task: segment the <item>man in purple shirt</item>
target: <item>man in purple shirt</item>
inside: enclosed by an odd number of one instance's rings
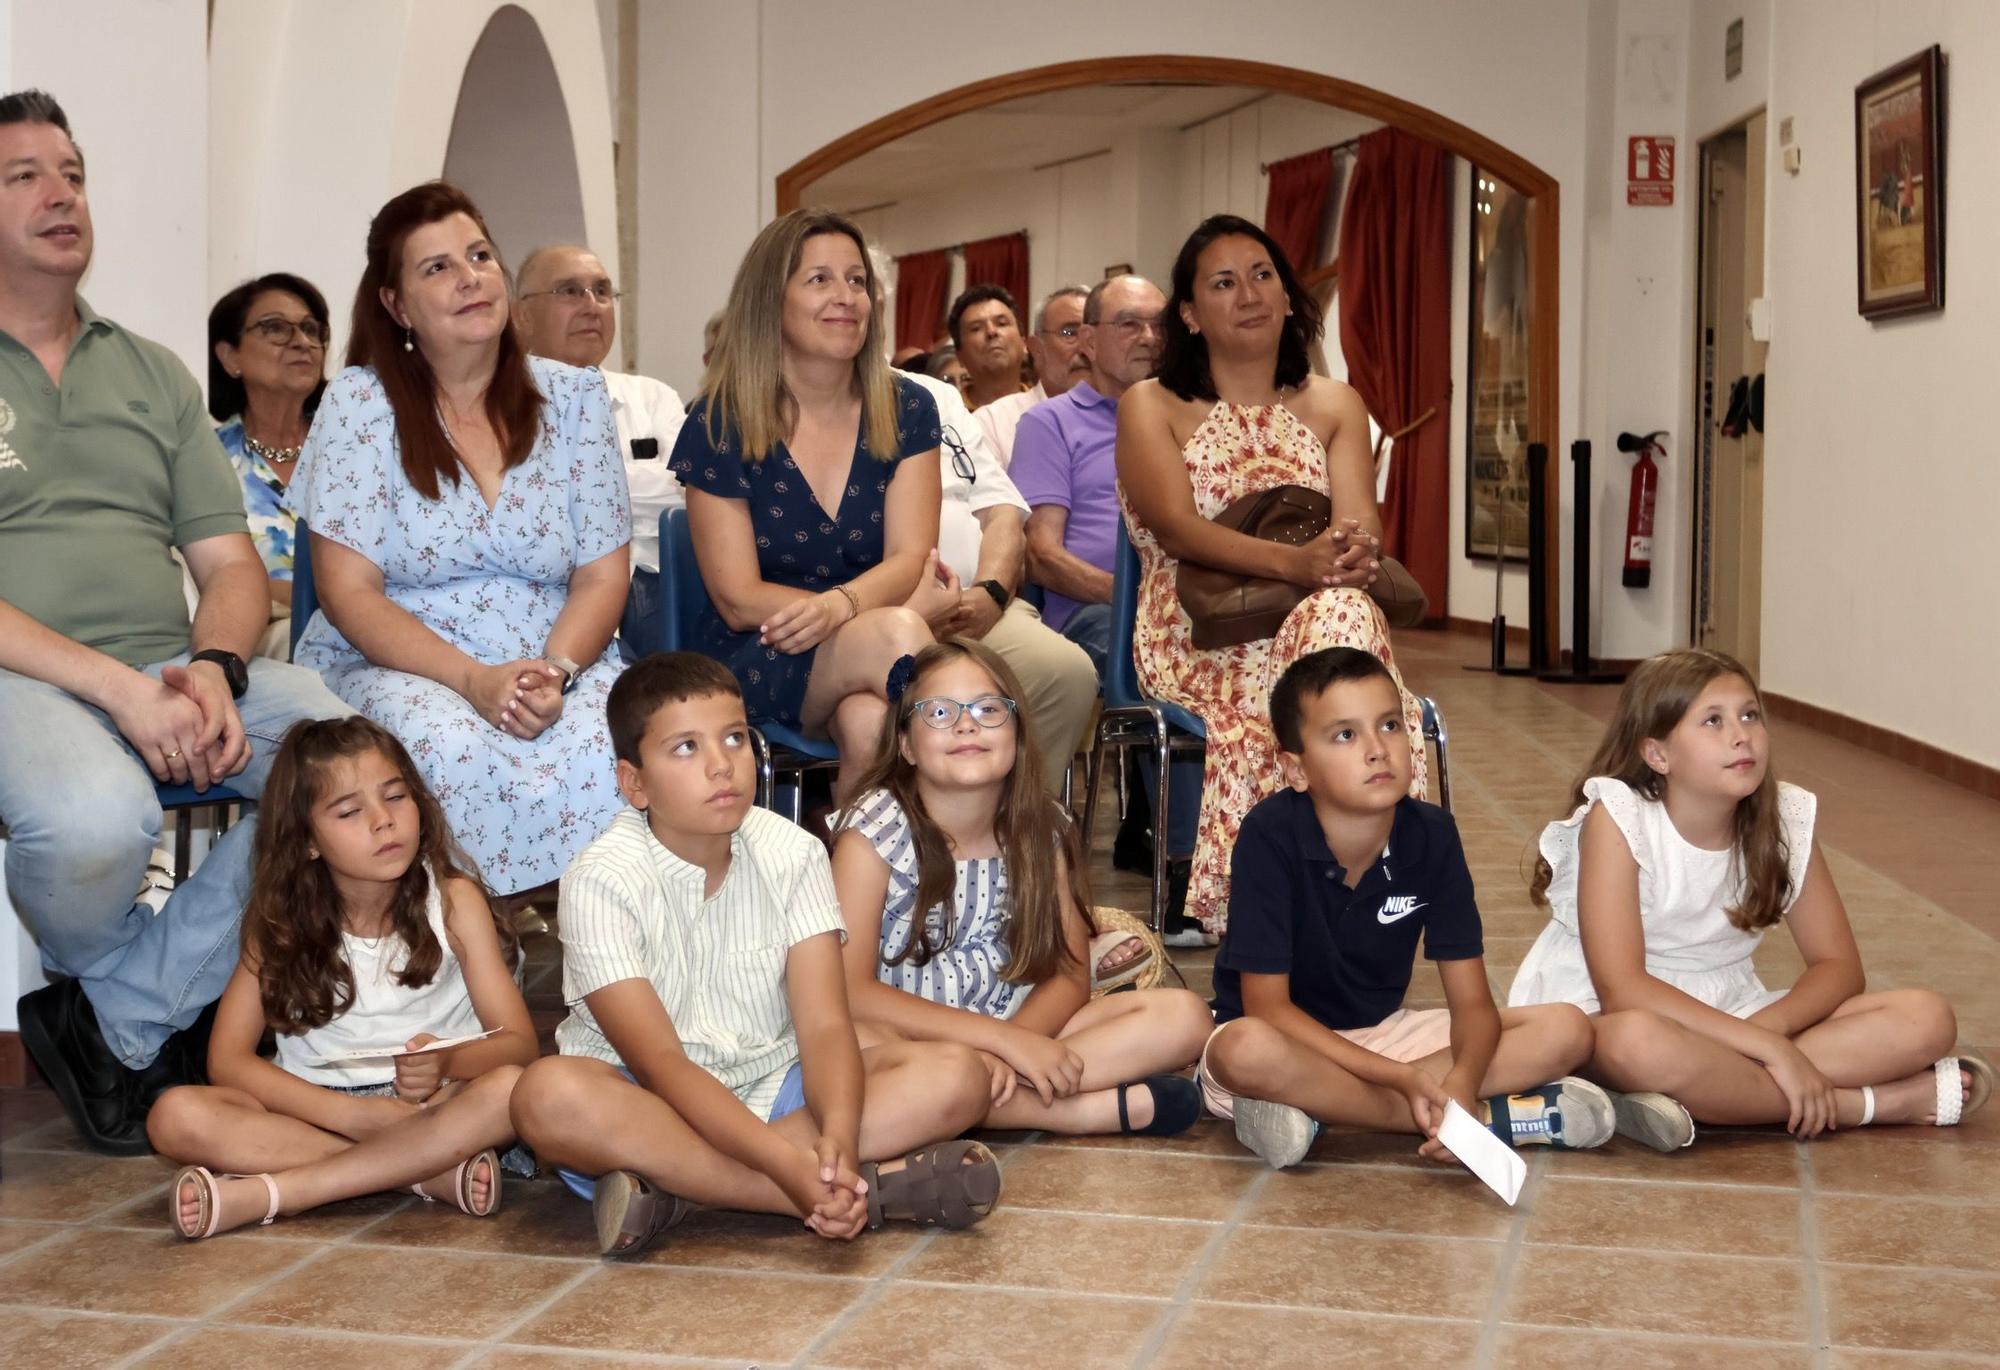
[[[1114,561],[1120,513],[1116,490],[1115,450],[1117,402],[1130,386],[1151,375],[1159,360],[1164,294],[1148,280],[1128,275],[1105,280],[1090,291],[1083,308],[1082,349],[1091,362],[1088,374],[1063,393],[1025,412],[1017,428],[1010,474],[1031,511],[1027,523],[1029,576],[1047,591],[1043,621],[1085,649],[1103,680],[1110,636]],[[1177,861],[1192,854],[1201,788],[1200,761],[1178,762],[1170,788],[1169,853]],[[1201,930],[1179,913],[1185,890],[1184,867],[1176,866],[1168,944],[1201,945]],[[1123,832],[1113,858],[1121,865],[1151,869],[1150,852],[1131,848],[1132,837]]]

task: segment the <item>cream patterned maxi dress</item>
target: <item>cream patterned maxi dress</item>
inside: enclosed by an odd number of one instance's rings
[[[1191,644],[1191,623],[1175,592],[1178,562],[1166,555],[1134,515],[1121,483],[1120,504],[1141,568],[1133,646],[1138,680],[1146,694],[1184,707],[1205,721],[1207,735],[1203,790],[1186,912],[1220,933],[1227,921],[1231,856],[1237,831],[1250,808],[1282,785],[1268,706],[1271,691],[1289,663],[1314,651],[1339,646],[1357,647],[1381,658],[1398,681],[1413,742],[1412,794],[1422,798],[1427,775],[1419,706],[1396,672],[1386,623],[1374,601],[1359,588],[1324,589],[1310,594],[1291,611],[1273,638],[1227,648],[1201,651]],[[1209,519],[1246,495],[1289,483],[1328,492],[1327,451],[1306,423],[1284,405],[1240,406],[1218,401],[1183,449],[1197,511]]]

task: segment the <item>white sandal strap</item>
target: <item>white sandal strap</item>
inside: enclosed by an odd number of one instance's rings
[[[1873,1121],[1876,1110],[1876,1101],[1873,1087],[1865,1085],[1860,1088],[1863,1106],[1858,1126],[1866,1126]]]
[[[1957,1056],[1948,1056],[1937,1061],[1934,1066],[1936,1089],[1936,1126],[1955,1126],[1961,1120],[1963,1104],[1962,1070]]]
[[[279,1191],[271,1174],[264,1173],[257,1176],[263,1183],[267,1190],[268,1204],[266,1215],[262,1218],[260,1225],[272,1225],[279,1212],[280,1202]]]

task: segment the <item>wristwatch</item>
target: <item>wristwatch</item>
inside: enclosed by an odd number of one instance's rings
[[[221,669],[234,700],[240,700],[247,691],[249,680],[246,663],[234,653],[221,649],[207,649],[193,654],[189,663],[206,661],[215,664]]]
[[[565,696],[571,692],[580,676],[582,668],[573,660],[558,656],[550,656],[545,660],[564,674],[564,682],[561,692]]]
[[[996,580],[988,579],[975,582],[976,587],[984,590],[1002,611],[1006,610],[1013,596]]]

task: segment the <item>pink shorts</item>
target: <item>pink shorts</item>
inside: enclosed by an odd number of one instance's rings
[[[1339,1031],[1339,1035],[1355,1044],[1399,1063],[1410,1063],[1450,1048],[1450,1015],[1446,1009],[1399,1009],[1377,1024],[1366,1028]],[[1233,1118],[1235,1095],[1217,1082],[1205,1064],[1209,1048],[1220,1034],[1241,1018],[1216,1027],[1205,1043],[1197,1076],[1208,1112],[1224,1120]]]

